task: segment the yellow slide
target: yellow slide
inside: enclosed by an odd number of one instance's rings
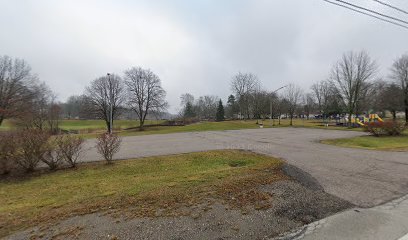
[[[355,122],[361,126],[365,126],[364,123],[362,123],[358,117],[357,119],[356,117]]]
[[[383,119],[378,116],[378,114],[370,114],[369,117],[370,120],[378,120],[379,122],[383,122]]]

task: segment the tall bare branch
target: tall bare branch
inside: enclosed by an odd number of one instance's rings
[[[23,60],[19,59],[14,59],[8,56],[0,56],[0,126],[5,118],[12,118],[17,116],[21,113],[24,106],[27,101],[30,97],[30,93],[27,86],[32,78],[30,66]]]
[[[406,54],[395,60],[391,69],[392,75],[391,74],[392,77],[400,87],[402,89],[404,101],[405,119],[407,125],[408,123],[408,54]]]
[[[377,65],[369,56],[366,52],[362,51],[357,53],[351,52],[344,54],[342,58],[333,68],[331,74],[330,79],[336,90],[336,92],[340,97],[343,102],[349,117],[349,125],[351,122],[352,115],[356,114],[359,106],[367,95],[368,91],[370,87],[370,83],[374,78],[377,71]]]
[[[148,113],[160,112],[167,108],[167,103],[165,100],[166,92],[161,86],[161,81],[159,77],[150,70],[137,67],[133,67],[125,72],[125,82],[128,89],[128,103],[130,107],[134,110],[138,117],[140,124],[139,126],[142,131],[144,124],[145,120]]]
[[[104,120],[106,124],[108,132],[110,132],[110,117],[111,105],[112,107],[112,113],[113,117],[112,121],[119,115],[119,111],[121,106],[124,101],[124,89],[122,81],[120,77],[114,74],[109,75],[111,76],[105,76],[98,78],[91,82],[91,85],[86,88],[86,93],[87,99],[92,107],[92,109],[99,118]]]

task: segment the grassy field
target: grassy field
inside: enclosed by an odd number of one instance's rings
[[[71,131],[75,131],[82,134],[87,134],[89,133],[102,131],[106,130],[106,123],[102,120],[61,120],[59,123],[59,127],[64,130]],[[114,129],[117,131],[122,131],[127,128],[135,128],[139,126],[139,120],[114,120]],[[4,131],[12,129],[13,125],[11,121],[5,120],[0,127],[0,131]],[[159,124],[165,122],[162,120],[146,120],[145,125],[151,125]]]
[[[365,149],[376,150],[402,151],[408,151],[408,134],[404,134],[406,135],[394,137],[390,136],[380,136],[382,137],[366,136],[352,138],[342,139],[323,140],[322,143],[340,146],[345,147],[349,147]]]
[[[0,131],[6,131],[12,128],[13,126],[11,122],[12,121],[4,120],[1,126],[0,127]]]
[[[60,123],[60,128],[64,130],[99,130],[106,129],[106,125],[104,121],[100,120],[61,120]],[[139,121],[135,120],[118,120],[114,121],[114,128],[117,129],[123,129],[127,128],[138,127],[139,125]],[[145,125],[162,123],[164,121],[158,120],[145,120]]]
[[[278,124],[278,120],[275,120],[275,124],[273,126],[271,120],[239,120],[219,122],[201,122],[185,126],[179,126],[169,127],[165,126],[151,127],[145,129],[145,131],[132,130],[120,132],[120,135],[125,136],[146,135],[151,134],[162,134],[171,133],[186,132],[209,131],[236,130],[243,129],[255,129],[261,127],[257,123],[263,123],[263,127],[266,128],[289,127],[291,122],[287,119],[282,119],[280,125]],[[351,128],[334,126],[333,123],[329,127],[325,127],[319,120],[311,120],[293,119],[293,127],[317,128],[320,129],[343,130],[362,131],[362,128]],[[94,135],[88,136],[86,137],[94,137]]]
[[[134,160],[119,161],[112,165],[100,163],[85,164],[76,169],[68,169],[17,180],[0,180],[0,237],[8,234],[13,231],[42,223],[50,223],[73,214],[84,214],[112,208],[118,211],[126,209],[126,213],[131,213],[135,216],[155,216],[157,210],[162,208],[165,215],[177,215],[177,210],[181,206],[191,205],[203,201],[207,198],[217,198],[225,201],[232,206],[239,207],[246,204],[261,205],[264,195],[255,193],[245,194],[245,190],[263,183],[268,183],[285,178],[280,169],[282,162],[278,159],[243,151],[212,151],[206,152],[145,158]]]
[[[259,128],[257,123],[263,123],[264,128],[277,127],[288,127],[290,122],[289,119],[282,119],[280,126],[277,119],[275,120],[273,125],[271,120],[240,120],[217,122],[209,122],[205,121],[185,126],[158,126],[146,127],[144,131],[140,131],[137,129],[124,130],[127,128],[134,128],[140,126],[137,120],[116,120],[114,123],[114,129],[122,136],[149,135],[147,134],[162,134],[184,132],[207,131],[237,130],[242,129],[252,129]],[[97,134],[106,130],[105,122],[101,120],[62,120],[60,123],[60,127],[65,130],[76,131],[81,134],[86,138],[95,138]],[[329,127],[325,127],[320,120],[313,120],[293,119],[293,127],[301,127],[327,129],[361,131],[361,128],[355,128],[351,129],[344,127],[336,127],[333,121]],[[10,129],[11,125],[7,120],[0,128],[4,130]],[[154,124],[159,124],[164,121],[147,120],[145,125]]]

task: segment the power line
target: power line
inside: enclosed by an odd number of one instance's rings
[[[403,13],[408,14],[408,11],[406,11],[400,8],[394,6],[388,3],[378,0],[372,0],[378,3],[391,8],[395,10],[399,11]]]
[[[372,17],[377,19],[391,24],[396,25],[403,28],[408,29],[408,26],[395,22],[391,21],[390,20],[379,17],[372,14],[367,13],[353,8],[340,4],[327,0],[322,0],[328,3],[342,7],[358,13]]]
[[[379,15],[383,17],[384,17],[397,21],[401,22],[405,24],[408,24],[408,21],[402,20],[398,18],[393,17],[388,15],[383,14],[373,10],[363,7],[357,5],[341,0],[336,0],[334,1],[340,2],[344,4],[346,4],[355,8],[357,8],[371,13]]]

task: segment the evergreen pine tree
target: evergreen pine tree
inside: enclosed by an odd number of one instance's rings
[[[195,117],[194,108],[193,110],[193,105],[189,102],[187,102],[184,110],[184,117],[187,118],[191,118]]]
[[[226,112],[227,112],[226,114],[228,118],[234,118],[234,115],[239,113],[239,107],[236,101],[236,99],[234,95],[230,95],[228,98]]]
[[[216,121],[224,121],[224,115],[225,115],[224,111],[224,107],[221,99],[220,99],[218,104],[216,116]]]

